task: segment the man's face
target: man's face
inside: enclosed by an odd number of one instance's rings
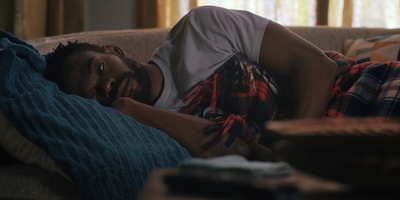
[[[64,73],[67,79],[67,89],[66,93],[79,95],[85,98],[98,100],[103,106],[108,106],[115,100],[120,97],[128,97],[149,105],[151,96],[151,82],[147,71],[141,67],[138,63],[130,59],[120,57],[111,53],[100,53],[89,51],[78,53],[72,56],[72,60],[70,68],[65,69]]]

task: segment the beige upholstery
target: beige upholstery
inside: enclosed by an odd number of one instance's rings
[[[369,28],[345,28],[323,27],[289,27],[291,30],[318,47],[322,50],[332,50],[344,53],[344,43],[346,39],[368,38],[374,36],[383,36],[387,35],[400,34],[400,29],[389,29],[375,28],[377,29]]]
[[[35,145],[34,143],[22,136],[8,120],[0,109],[0,143],[1,147],[13,157],[18,160],[24,163],[31,165],[35,165],[47,170],[59,174],[68,180],[72,182],[69,176],[62,170],[60,166],[56,164],[52,158],[46,154],[44,150]]]
[[[126,52],[128,57],[133,58],[140,62],[145,62],[149,60],[152,54],[157,47],[161,44],[169,30],[170,29],[137,29],[133,30],[105,31],[96,31],[77,33],[70,34],[59,36],[55,36],[51,37],[28,40],[27,42],[31,44],[40,50],[42,54],[50,53],[60,42],[65,44],[69,41],[87,42],[101,46],[104,45],[114,45],[119,46]]]
[[[26,41],[40,50],[43,54],[50,52],[61,42],[65,45],[67,41],[72,41],[87,42],[99,45],[116,45],[122,47],[127,54],[127,56],[135,59],[141,62],[147,62],[156,48],[161,44],[169,30],[170,29],[136,29],[132,30],[104,31],[97,31],[77,33],[30,40]],[[287,27],[291,30],[323,50],[332,50],[344,53],[344,43],[346,39],[366,38],[373,36],[380,36],[396,34],[400,34],[400,29],[382,29],[360,28],[343,28],[321,27]]]

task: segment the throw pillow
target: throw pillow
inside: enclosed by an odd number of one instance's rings
[[[399,50],[400,42],[400,33],[395,35],[385,36],[379,36],[363,39],[365,38],[353,39],[347,39],[344,44],[345,48],[345,53],[346,57],[355,59],[359,63],[367,62],[372,61],[384,62],[393,61],[400,61],[400,54]]]
[[[47,80],[42,76],[47,66],[44,58],[37,49],[6,32],[0,31],[0,108],[9,121],[21,135],[45,151],[62,169],[76,185],[83,199],[136,199],[153,169],[177,167],[180,162],[191,157],[184,147],[164,132],[144,125],[114,109],[100,105],[96,100],[83,98],[76,95],[68,95],[60,91],[55,83]]]
[[[35,165],[52,172],[57,173],[72,182],[69,176],[62,170],[60,166],[56,164],[52,158],[46,154],[44,150],[35,145],[34,143],[22,136],[8,120],[0,109],[0,147],[5,151],[4,154],[14,158],[24,163],[31,165]],[[10,159],[10,163],[14,160]]]

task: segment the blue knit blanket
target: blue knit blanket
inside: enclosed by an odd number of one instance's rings
[[[188,152],[174,140],[165,133],[150,127],[145,126],[113,109],[101,106],[97,101],[85,99],[75,95],[68,95],[60,91],[55,83],[48,81],[42,76],[46,68],[46,63],[44,58],[36,48],[7,33],[0,31],[0,99],[1,109],[5,115],[21,134],[41,148],[68,174],[75,183],[84,199],[134,199],[140,192],[152,169],[161,168],[176,167],[183,160],[190,158]]]

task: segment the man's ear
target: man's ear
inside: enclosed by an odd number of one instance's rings
[[[102,46],[102,47],[105,52],[112,53],[114,53],[122,56],[125,57],[126,55],[122,48],[118,46],[109,45],[106,45]]]

